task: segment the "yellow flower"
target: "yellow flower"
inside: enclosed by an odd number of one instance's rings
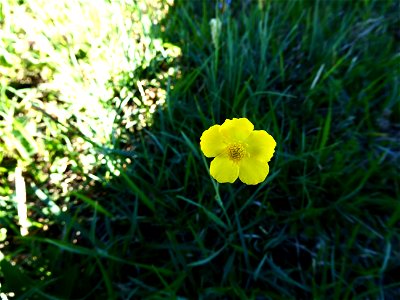
[[[204,131],[200,139],[200,146],[202,151],[206,157],[215,157],[212,161],[210,167],[210,172],[211,176],[221,183],[233,183],[238,177],[244,183],[250,185],[254,185],[264,181],[269,171],[268,163],[273,155],[276,143],[272,136],[263,130],[254,130],[254,125],[246,118],[236,118],[232,119],[228,119],[221,125],[215,125]]]

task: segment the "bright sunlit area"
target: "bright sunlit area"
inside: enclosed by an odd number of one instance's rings
[[[181,48],[163,40],[162,33],[166,29],[160,24],[174,1],[79,1],[15,1],[1,1],[0,8],[0,152],[1,260],[5,254],[20,250],[16,237],[51,236],[50,232],[63,223],[60,218],[80,203],[84,203],[92,209],[103,209],[99,201],[84,195],[84,191],[109,181],[114,176],[119,176],[119,168],[125,169],[136,157],[132,141],[140,130],[146,129],[152,125],[154,112],[165,109],[167,90],[173,88],[173,83],[179,72],[176,61],[181,54]],[[5,280],[3,290],[13,285],[17,294],[29,291],[24,286],[17,270],[33,264],[39,258],[25,249],[22,253],[8,256],[9,271],[3,265]],[[40,280],[44,280],[53,274],[43,263],[35,272]],[[29,298],[37,292],[31,292],[23,297]],[[13,279],[8,272],[14,273]]]
[[[355,1],[317,0],[0,0],[0,299],[253,299],[400,299],[400,174],[400,118],[399,91],[400,7],[398,1],[366,0]]]

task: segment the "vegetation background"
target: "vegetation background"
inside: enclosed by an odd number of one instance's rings
[[[258,1],[200,0],[83,1],[4,0],[0,4],[0,299],[400,299],[400,246],[400,111],[399,98],[400,29],[399,2],[394,0],[341,1],[337,0]],[[265,182],[257,186],[218,184],[209,177],[208,165],[199,148],[199,139],[204,129],[234,117],[247,117],[260,129],[267,130],[277,141],[277,150],[270,164],[270,174]]]

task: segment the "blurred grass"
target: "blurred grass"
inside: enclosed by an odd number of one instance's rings
[[[38,299],[115,298],[186,299],[393,299],[400,297],[399,270],[400,215],[399,152],[400,107],[399,102],[399,4],[395,1],[271,1],[181,1],[170,7],[166,16],[136,35],[148,40],[153,58],[146,60],[147,47],[138,48],[135,56],[124,57],[129,67],[110,65],[110,70],[124,79],[98,82],[94,59],[87,55],[87,64],[99,90],[106,88],[117,89],[120,94],[90,94],[82,97],[101,104],[113,117],[83,110],[71,121],[76,103],[58,103],[65,95],[78,96],[72,89],[69,94],[57,89],[51,101],[39,96],[40,103],[51,103],[71,116],[59,124],[60,116],[31,119],[18,111],[33,102],[28,96],[41,85],[35,84],[27,89],[13,84],[16,75],[3,77],[1,136],[2,148],[9,149],[2,161],[2,205],[4,209],[0,223],[7,231],[2,247],[5,258],[1,260],[2,292],[13,292],[20,298]],[[210,179],[207,162],[202,156],[198,144],[201,133],[211,125],[229,118],[246,116],[260,129],[265,129],[273,135],[278,145],[267,180],[258,186],[219,185]],[[39,165],[40,147],[54,151],[50,157],[60,159],[60,167],[71,161],[80,166],[75,135],[88,143],[87,150],[95,157],[101,156],[95,167],[80,170],[87,185],[74,193],[59,194],[49,183],[48,170]],[[27,193],[31,201],[42,195],[43,204],[30,207],[34,229],[28,237],[18,236],[12,204],[13,186],[6,177],[13,172],[15,161],[25,162],[27,177],[43,176],[40,187],[32,183]],[[151,126],[132,131],[128,123],[134,109],[141,109],[133,99],[147,94],[137,81],[149,84],[160,75],[159,87],[165,87],[165,94],[156,92],[155,101],[165,95],[165,106],[155,111]],[[127,27],[112,26],[104,30],[118,40],[106,39],[102,45],[111,51],[130,42]],[[212,44],[210,25],[212,17],[222,21],[218,44]],[[40,208],[55,201],[60,204],[65,202],[58,214],[40,212]],[[40,126],[56,130],[44,140],[34,137]],[[65,58],[47,63],[56,75],[59,64],[70,64],[71,59]],[[84,131],[84,120],[93,125],[101,136]],[[7,138],[16,140],[22,145],[12,150]],[[128,10],[134,15],[144,11],[139,5]],[[27,62],[21,61],[20,71],[29,71]],[[153,19],[152,11],[161,9],[148,7],[148,18]],[[135,24],[147,24],[142,14]],[[31,128],[36,144],[31,140],[26,128]],[[74,2],[93,13],[93,7]],[[81,90],[85,80],[74,80]],[[175,59],[180,47],[183,57]],[[59,12],[67,15],[68,8],[64,7]],[[48,189],[44,196],[38,190]],[[16,54],[13,48],[6,53]]]

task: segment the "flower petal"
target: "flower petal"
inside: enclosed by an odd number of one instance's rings
[[[221,183],[225,183],[227,182],[232,183],[238,178],[239,172],[239,165],[228,158],[227,154],[223,153],[215,158],[214,159],[211,163],[210,168],[210,172],[211,176],[219,182]]]
[[[250,157],[261,161],[269,162],[273,155],[276,147],[276,143],[273,137],[263,130],[254,130],[249,136],[246,141],[247,145],[248,145],[247,150],[250,155]]]
[[[254,185],[260,183],[265,180],[265,179],[269,172],[269,167],[267,162],[260,161],[253,158],[245,158],[240,162],[239,175],[240,180],[244,183],[248,185]]]
[[[231,142],[243,141],[250,135],[254,128],[254,125],[246,118],[233,118],[232,120],[228,119],[221,125],[220,131],[222,135],[223,135]]]
[[[208,130],[204,131],[200,139],[200,146],[202,151],[206,157],[215,157],[222,153],[227,145],[224,142],[224,138],[220,132],[220,125],[213,125],[215,126],[211,126]]]

